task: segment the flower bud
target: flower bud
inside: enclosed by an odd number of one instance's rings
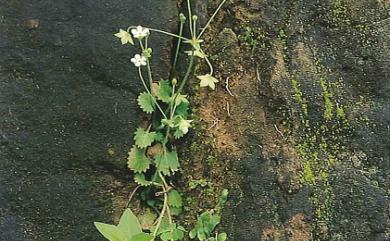
[[[193,21],[197,21],[198,18],[197,15],[193,15],[192,18]]]
[[[172,80],[172,85],[175,86],[177,85],[177,80],[178,79],[174,78]]]
[[[186,20],[186,18],[184,14],[182,13],[180,13],[179,18],[180,22],[184,23]]]

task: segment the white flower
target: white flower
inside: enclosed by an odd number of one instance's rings
[[[131,60],[132,63],[137,67],[146,66],[147,64],[147,59],[143,56],[139,55],[141,54],[136,54]]]
[[[187,134],[191,125],[192,120],[187,120],[181,119],[179,123],[179,127],[180,131],[184,132],[183,133],[183,134]]]
[[[121,43],[124,44],[129,43],[133,45],[134,45],[134,44],[133,40],[131,36],[128,32],[123,30],[124,29],[119,29],[121,30],[117,33],[113,35],[121,39]]]
[[[205,87],[209,86],[212,90],[215,90],[215,83],[217,83],[219,82],[218,79],[217,79],[209,74],[204,75],[198,76],[196,77],[201,80],[200,85],[200,87]]]
[[[137,26],[136,28],[131,30],[131,34],[132,33],[134,38],[140,39],[140,40],[149,35],[150,33],[148,28],[145,28],[141,26]]]

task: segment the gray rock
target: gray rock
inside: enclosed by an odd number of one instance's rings
[[[32,0],[1,0],[0,5],[0,117],[0,181],[0,210],[1,230],[0,241],[21,240],[103,240],[93,226],[93,221],[112,221],[113,202],[116,195],[128,180],[124,158],[132,143],[131,136],[137,125],[140,113],[137,108],[136,97],[141,88],[135,69],[128,61],[138,50],[129,46],[121,46],[119,40],[112,35],[122,28],[140,24],[167,30],[176,30],[177,1],[169,0],[157,1],[151,0],[117,1],[89,0],[85,1],[73,0],[56,1]],[[151,35],[156,78],[163,77],[169,69],[172,38]]]

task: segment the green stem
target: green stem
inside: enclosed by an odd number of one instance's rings
[[[182,39],[179,38],[177,44],[175,55],[175,56],[172,68],[172,72],[171,76],[173,73],[176,69],[177,62],[179,54],[181,42]],[[184,23],[185,22],[181,22],[180,25],[179,32],[179,36],[182,36],[183,33]]]
[[[213,14],[212,16],[206,24],[205,27],[203,27],[202,31],[200,33],[197,38],[200,39],[202,35],[203,35],[205,31],[209,26],[219,11],[225,3],[228,0],[223,0],[216,10]]]
[[[155,238],[160,227],[161,223],[166,211],[168,204],[168,200],[167,193],[165,193],[165,187],[163,187],[164,193],[164,199],[163,208],[161,212],[157,222],[155,232],[154,230],[153,235]],[[163,180],[163,177],[159,171],[159,175]]]
[[[193,38],[195,37],[195,33],[193,31],[192,16],[191,7],[190,0],[187,0],[188,16],[189,20],[189,24],[191,36]]]
[[[189,64],[184,78],[183,79],[177,92],[177,94],[180,94],[189,78],[190,75],[194,64],[194,55],[192,54],[190,59],[190,63]]]
[[[148,29],[151,31],[152,31],[168,35],[174,37],[187,41],[190,41],[190,39],[174,34],[166,31],[156,29],[150,28]]]
[[[210,69],[210,75],[213,75],[214,71],[213,67],[210,61],[207,57],[205,57],[205,61],[206,61]]]

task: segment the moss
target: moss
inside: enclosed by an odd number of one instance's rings
[[[306,99],[303,97],[303,93],[300,86],[299,82],[295,79],[292,79],[291,81],[291,85],[294,92],[293,96],[295,101],[299,104],[303,113],[307,116],[308,112],[308,107]]]
[[[332,99],[333,95],[330,91],[329,89],[329,85],[325,79],[321,78],[320,79],[320,85],[322,89],[323,93],[324,108],[323,117],[326,120],[330,120],[333,118],[334,114],[334,105],[331,99]]]

